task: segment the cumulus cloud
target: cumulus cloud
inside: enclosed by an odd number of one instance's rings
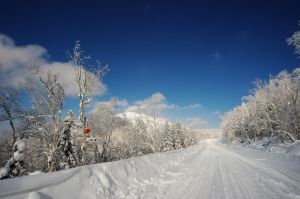
[[[175,104],[170,104],[168,103],[166,98],[162,93],[158,92],[157,92],[153,94],[148,98],[141,100],[136,101],[131,105],[127,107],[126,111],[140,112],[150,113],[151,114],[155,113],[156,114],[160,114],[162,111],[171,110],[181,111],[198,109],[202,107],[199,103],[192,104],[184,106],[182,106]]]
[[[97,101],[91,111],[95,113],[99,110],[102,110],[103,106],[104,105],[108,107],[113,107],[116,103],[118,107],[118,110],[129,114],[129,116],[136,115],[133,113],[143,114],[147,114],[154,115],[162,119],[161,121],[174,121],[180,118],[183,123],[190,128],[194,128],[198,129],[207,127],[208,124],[207,121],[200,117],[192,117],[184,119],[183,115],[191,114],[191,110],[195,110],[198,111],[203,106],[198,103],[182,106],[174,104],[169,104],[165,96],[161,92],[156,92],[146,99],[138,100],[130,104],[126,99],[120,99],[112,98],[107,101]],[[174,114],[180,116],[174,119]]]
[[[40,46],[36,45],[16,46],[14,42],[11,38],[6,35],[0,34],[0,57],[1,75],[1,79],[4,84],[14,87],[18,87],[20,83],[24,80],[24,77],[29,75],[27,68],[30,63],[34,63],[39,65],[46,62],[45,58],[47,54],[46,49]]]
[[[75,79],[75,74],[73,70],[72,64],[69,62],[54,62],[50,63],[44,63],[44,64],[40,66],[40,72],[43,77],[45,75],[50,71],[59,75],[59,79],[65,91],[65,94],[69,96],[74,96],[78,93],[76,88]],[[96,82],[97,86],[94,93],[97,95],[102,95],[106,90],[107,89],[105,84],[99,80]]]
[[[136,101],[133,105],[129,106],[126,111],[142,112],[153,113],[159,113],[164,110],[169,109],[175,108],[177,106],[173,104],[167,104],[166,99],[164,95],[158,92],[156,93],[155,93],[148,98],[143,100]]]
[[[74,83],[75,75],[71,63],[67,62],[52,62],[46,58],[48,57],[47,50],[43,47],[38,45],[34,45],[16,46],[12,38],[6,35],[0,34],[0,60],[1,72],[0,74],[1,82],[7,86],[10,86],[14,88],[18,88],[21,83],[23,82],[25,77],[30,77],[30,72],[27,67],[31,64],[39,66],[40,70],[40,75],[45,76],[50,71],[59,74],[59,79],[62,85],[65,90],[66,95],[73,96],[77,95],[77,91]],[[95,92],[95,94],[99,95],[103,94],[106,90],[106,86],[99,80],[98,80]]]
[[[185,122],[186,125],[191,128],[195,129],[199,129],[207,127],[208,123],[206,120],[200,117],[193,117],[191,118],[187,118]]]

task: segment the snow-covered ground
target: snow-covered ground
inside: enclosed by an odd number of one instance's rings
[[[31,176],[0,181],[0,198],[42,198],[46,199],[55,198],[83,198],[87,199],[98,198],[176,198],[180,199],[185,198],[191,199],[196,198],[209,198],[214,199],[223,198],[229,198],[244,199],[242,198],[269,199],[300,198],[300,162],[298,158],[293,156],[286,156],[278,154],[274,156],[268,155],[271,152],[264,152],[253,149],[245,149],[241,150],[241,147],[230,147],[220,143],[215,140],[200,141],[198,145],[185,149],[163,153],[151,154],[146,156],[108,163],[82,167],[48,174],[42,174]],[[278,162],[280,162],[278,169]]]

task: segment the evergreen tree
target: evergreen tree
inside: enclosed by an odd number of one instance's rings
[[[27,139],[22,136],[24,135],[21,135],[18,141],[14,143],[13,149],[14,147],[14,152],[13,157],[8,160],[4,168],[1,168],[0,173],[0,180],[8,178],[12,178],[18,176],[20,176],[26,174],[25,167],[24,169],[25,152],[27,148]]]
[[[62,132],[61,130],[61,135],[59,139],[58,148],[58,150],[60,158],[59,164],[60,168],[70,168],[74,167],[78,165],[78,161],[77,154],[75,148],[74,142],[71,133],[71,128],[74,124],[72,111],[69,111],[64,121],[64,126]]]

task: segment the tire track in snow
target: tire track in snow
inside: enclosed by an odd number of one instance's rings
[[[259,179],[257,179],[258,174],[257,176],[256,170],[255,172],[250,168],[246,166],[245,168],[239,161],[240,160],[235,159],[228,154],[226,159],[224,159],[224,167],[226,168],[226,172],[222,172],[225,176],[229,172],[233,179],[234,177],[235,183],[235,184],[231,183],[227,183],[231,185],[229,186],[239,187],[244,193],[243,195],[238,198],[241,198],[276,198],[276,194],[273,193],[272,189],[269,189],[269,185],[265,183]]]
[[[185,173],[181,166],[185,165],[185,168],[191,166],[191,163],[196,160],[194,157],[199,155],[199,153],[202,153],[199,146],[194,146],[185,151],[185,149],[176,151],[181,155],[176,154],[175,156],[173,155],[174,151],[171,152],[173,158],[161,165],[161,172],[155,176],[153,176],[149,179],[137,180],[135,184],[130,186],[131,190],[129,195],[126,197],[131,199],[146,198],[165,198],[167,190],[177,184]]]
[[[155,196],[157,197],[145,197],[148,198],[199,198],[204,199],[208,198],[215,199],[241,199],[245,198],[250,199],[271,199],[294,198],[300,195],[299,183],[289,178],[277,171],[268,169],[267,167],[257,163],[250,159],[247,159],[224,149],[213,143],[205,143],[206,146],[197,154],[187,155],[184,160],[181,161],[181,165],[177,165],[176,170],[177,172],[182,173],[179,179],[174,177],[175,183],[170,184],[165,191],[160,189]],[[163,181],[165,179],[157,179],[159,185],[159,181]]]
[[[300,184],[292,179],[275,170],[267,169],[266,165],[257,162],[250,159],[250,160],[216,146],[230,157],[230,158],[225,159],[230,161],[233,169],[231,170],[241,177],[251,180],[249,184],[253,187],[257,184],[256,193],[261,195],[259,198],[294,198],[289,196],[289,193],[296,192],[300,194],[299,188]],[[265,192],[258,192],[261,190],[257,188],[261,188]],[[237,173],[236,170],[246,171]]]

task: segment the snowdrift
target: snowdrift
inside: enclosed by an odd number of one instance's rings
[[[88,199],[109,198],[113,199],[162,198],[228,198],[274,198],[278,199],[287,198],[300,198],[300,159],[295,155],[300,147],[298,143],[292,145],[283,153],[276,153],[276,150],[264,151],[238,145],[228,145],[220,143],[213,139],[201,140],[198,145],[179,150],[153,154],[112,162],[81,167],[52,173],[29,176],[0,181],[0,198],[17,199],[51,199],[55,198],[72,199],[81,198]]]
[[[135,198],[135,192],[141,192],[141,182],[151,182],[151,176],[157,176],[164,172],[165,169],[174,162],[178,162],[186,156],[197,149],[194,145],[188,150],[180,150],[163,153],[152,154],[145,156],[132,158],[125,160],[100,164],[85,166],[67,170],[50,173],[44,173],[37,175],[22,177],[0,181],[0,198],[7,198],[22,199],[26,198],[31,199],[40,199],[61,198],[68,199],[83,198],[87,199],[112,198]],[[178,156],[178,151],[182,154]]]
[[[267,165],[280,172],[288,175],[295,180],[300,182],[300,141],[293,143],[281,143],[278,139],[263,138],[265,139],[258,140],[249,144],[245,144],[237,143],[229,145],[223,143],[223,147],[235,153],[260,162]]]

